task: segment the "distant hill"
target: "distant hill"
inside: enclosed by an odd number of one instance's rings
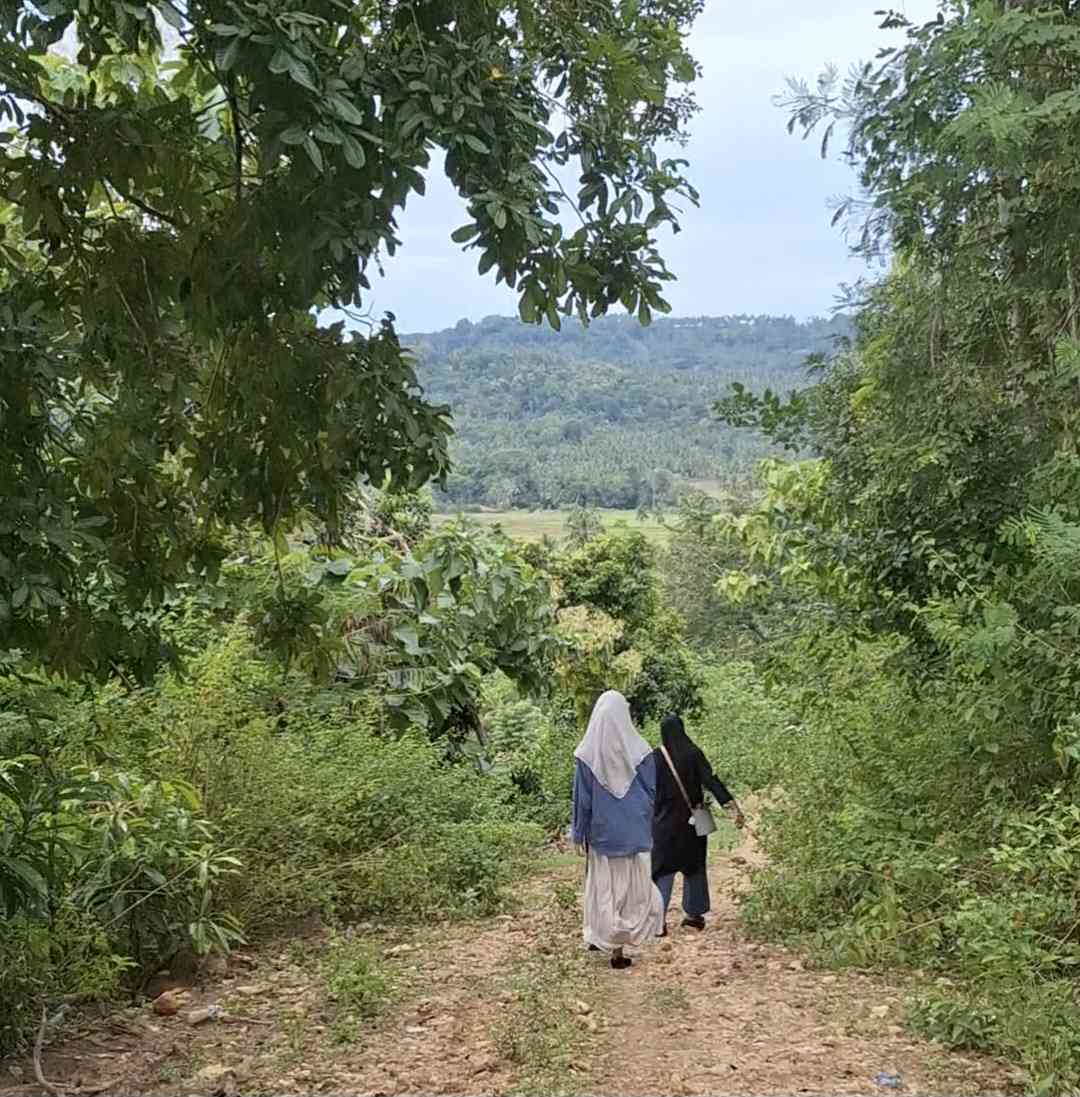
[[[767,452],[760,438],[719,425],[711,416],[711,405],[733,380],[751,387],[787,390],[801,383],[803,362],[811,354],[827,354],[850,330],[845,318],[799,322],[789,317],[734,316],[658,320],[645,329],[630,317],[604,317],[586,328],[570,320],[559,333],[494,316],[475,324],[463,320],[450,330],[402,336],[419,358],[421,379],[431,399],[451,405],[455,421],[454,471],[445,493],[436,494],[440,507],[557,508],[577,503],[629,509],[672,501],[681,483],[700,480],[732,486],[746,481],[756,461]]]
[[[553,352],[561,356],[625,365],[639,364],[650,368],[717,372],[749,368],[762,373],[776,369],[797,370],[805,356],[830,351],[836,338],[851,333],[847,317],[798,321],[791,317],[737,315],[716,317],[660,318],[645,328],[630,316],[606,316],[594,321],[585,329],[576,318],[565,319],[560,332],[519,322],[516,318],[491,316],[475,324],[463,319],[454,327],[436,333],[404,335],[402,340],[425,355],[444,357],[450,353],[484,350]]]

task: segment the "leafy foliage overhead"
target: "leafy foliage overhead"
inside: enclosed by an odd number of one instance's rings
[[[522,318],[558,324],[561,313],[597,316],[617,302],[647,322],[669,275],[653,244],[656,229],[675,224],[674,200],[695,198],[678,161],[657,158],[655,143],[678,138],[694,104],[680,89],[697,75],[683,41],[699,0],[652,0],[646,3],[311,3],[216,0],[83,3],[6,3],[0,13],[0,309],[4,386],[0,402],[0,649],[17,648],[57,670],[108,673],[117,660],[147,672],[161,656],[147,612],[178,581],[217,573],[224,533],[254,518],[277,537],[304,509],[316,510],[335,535],[346,485],[358,475],[415,486],[446,470],[446,413],[424,402],[389,319],[364,335],[315,325],[313,310],[362,306],[371,271],[398,248],[398,220],[409,199],[421,195],[436,150],[467,208],[469,223],[453,235],[480,252],[480,268],[519,289]],[[56,53],[61,42],[74,42],[74,62]],[[566,213],[581,225],[564,231]]]

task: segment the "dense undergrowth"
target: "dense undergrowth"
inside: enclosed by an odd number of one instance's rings
[[[962,707],[966,702],[948,682],[915,693],[891,669],[898,644],[882,640],[834,647],[832,657],[810,649],[790,655],[785,680],[806,686],[796,723],[733,727],[744,744],[732,753],[750,752],[757,780],[772,790],[755,828],[769,858],[742,910],[751,930],[806,946],[824,966],[899,968],[915,974],[909,1020],[916,1032],[957,1048],[994,1051],[1025,1067],[1033,1092],[1072,1092],[1080,1073],[1080,1011],[1076,999],[1080,809],[1075,782],[1050,780],[1016,745],[990,755],[974,750]]]
[[[478,783],[472,767],[447,764],[444,750],[420,732],[389,736],[375,704],[339,697],[299,675],[286,675],[257,657],[250,637],[234,627],[192,661],[183,680],[169,675],[159,686],[130,695],[117,687],[94,699],[71,698],[42,740],[19,716],[19,702],[8,704],[4,741],[9,798],[24,813],[7,834],[11,860],[29,887],[42,890],[47,910],[27,909],[5,920],[0,936],[3,1040],[10,1048],[26,1030],[41,999],[109,997],[185,950],[196,954],[279,929],[313,912],[332,922],[370,917],[403,921],[491,911],[500,903],[503,888],[545,836],[528,811],[516,808],[514,786],[494,775]],[[36,835],[47,859],[34,865],[26,860]],[[277,712],[283,705],[289,716],[283,728]]]
[[[161,634],[183,654],[180,664],[140,688],[122,673],[97,688],[19,671],[1,679],[0,734],[0,894],[8,913],[0,930],[0,1050],[16,1049],[27,1037],[43,1005],[106,999],[138,989],[162,965],[182,974],[208,952],[281,931],[313,914],[332,927],[374,921],[385,924],[478,915],[500,908],[508,885],[567,824],[574,748],[595,695],[612,684],[625,688],[643,722],[676,705],[700,706],[702,674],[676,620],[661,607],[655,552],[640,534],[608,533],[575,547],[529,553],[501,536],[456,522],[430,530],[430,505],[414,497],[369,499],[353,549],[332,551],[299,537],[285,554],[258,541],[238,546],[217,587],[192,589],[171,604]],[[363,1018],[365,985],[376,998],[380,974],[358,945],[341,966],[342,1017]]]
[[[1019,651],[996,666],[996,688],[973,670],[971,648],[961,644],[933,676],[912,676],[913,641],[900,633],[867,634],[809,612],[779,628],[771,585],[757,609],[771,631],[755,662],[723,662],[707,671],[703,717],[692,729],[716,768],[736,788],[762,792],[752,826],[768,859],[741,908],[747,930],[806,949],[820,966],[902,970],[910,990],[908,1022],[914,1032],[954,1048],[993,1052],[1023,1067],[1031,1093],[1072,1093],[1080,1083],[1080,1005],[1077,1000],[1080,945],[1080,790],[1074,762],[1079,738],[1066,701],[1054,735],[1040,734],[1028,711],[1003,699],[1023,665]],[[766,582],[758,559],[720,585],[729,595],[754,578]],[[745,599],[707,627],[735,629],[749,606]],[[790,522],[794,503],[790,492],[779,501],[780,523]],[[720,537],[714,564],[733,551]]]

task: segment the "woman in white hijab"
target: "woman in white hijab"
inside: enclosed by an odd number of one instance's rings
[[[616,691],[607,691],[596,702],[584,737],[575,752],[572,839],[587,857],[583,936],[590,948],[611,952],[611,967],[621,970],[632,965],[623,948],[637,945],[661,933],[663,922],[662,900],[651,876],[652,825],[656,785],[655,759],[647,742],[634,730],[626,697]]]

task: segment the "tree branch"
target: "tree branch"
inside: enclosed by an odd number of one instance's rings
[[[128,193],[112,180],[106,180],[125,201],[129,202],[144,213],[165,223],[178,230],[184,227],[177,219],[159,210],[140,199]]]
[[[238,204],[242,201],[243,171],[244,137],[239,108],[235,87],[235,78],[231,73],[228,78],[227,97],[233,122],[235,155],[235,196]]]
[[[33,1063],[35,1075],[39,1085],[52,1097],[61,1097],[59,1090],[45,1079],[41,1061],[42,1049],[48,1016],[47,1007],[42,1005],[41,1020],[35,1041],[33,1055]]]

